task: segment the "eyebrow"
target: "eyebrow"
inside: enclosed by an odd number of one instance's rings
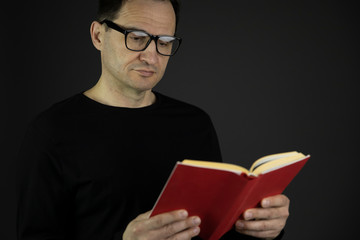
[[[133,30],[145,32],[145,33],[149,34],[151,34],[146,31],[142,29],[136,27],[130,26],[125,26],[117,24],[119,26],[126,30]],[[150,35],[157,36],[166,36],[175,37],[175,34],[171,35],[166,34],[156,35],[152,34]]]
[[[122,25],[118,25],[127,30],[131,30],[142,31],[148,33],[144,30],[136,27],[130,26],[126,26],[126,27]]]

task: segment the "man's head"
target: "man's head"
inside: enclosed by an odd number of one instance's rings
[[[178,11],[178,5],[177,1],[163,0],[125,0],[121,1],[109,0],[100,0],[100,7],[97,21],[94,21],[91,27],[91,36],[95,47],[101,52],[102,68],[102,75],[101,79],[105,80],[109,89],[127,94],[136,92],[138,93],[147,92],[153,88],[161,79],[165,71],[170,56],[160,55],[159,47],[163,47],[162,43],[154,39],[150,42],[146,49],[139,51],[132,51],[129,47],[127,40],[129,39],[125,32],[118,31],[102,20],[108,20],[122,29],[129,31],[141,31],[154,36],[174,36],[176,28],[176,11]]]
[[[120,8],[121,8],[126,1],[132,1],[130,0],[99,0],[99,5],[97,15],[97,21],[101,22],[106,19],[111,20],[111,21],[117,18],[119,13]],[[179,1],[177,0],[157,0],[160,1],[170,1],[174,9],[174,10],[176,17],[176,25],[178,24],[179,18]]]

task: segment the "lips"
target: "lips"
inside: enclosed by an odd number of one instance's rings
[[[146,69],[135,69],[135,71],[139,73],[141,76],[146,77],[150,77],[154,75],[155,73],[154,71]]]

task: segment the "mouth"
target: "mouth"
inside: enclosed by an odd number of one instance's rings
[[[154,75],[155,73],[154,71],[146,69],[136,69],[134,70],[142,76],[145,77],[150,77]]]

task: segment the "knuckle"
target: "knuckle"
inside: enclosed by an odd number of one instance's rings
[[[171,240],[181,240],[182,238],[181,239],[178,235],[174,235],[166,239]]]
[[[289,205],[290,203],[290,199],[284,195],[283,194],[284,198],[283,196],[283,202],[282,200],[283,205]]]
[[[156,226],[163,226],[164,222],[162,218],[161,217],[157,217],[159,218],[154,219],[154,222]]]
[[[138,240],[150,240],[157,239],[159,238],[156,233],[155,231],[150,231],[140,237]]]
[[[259,229],[263,231],[268,229],[268,225],[267,221],[266,221],[262,222],[262,223],[260,227],[261,228]]]
[[[178,235],[174,235],[176,236],[171,237],[171,240],[181,240],[181,239]]]
[[[261,231],[263,231],[267,229],[268,227],[268,225],[266,221],[260,221],[258,225],[256,226],[256,230]]]
[[[286,209],[284,213],[284,217],[288,218],[290,215],[289,209]]]
[[[281,231],[272,231],[270,236],[271,238],[275,238],[279,235]]]
[[[134,225],[131,229],[132,234],[136,236],[136,235],[140,235],[142,231],[142,230],[141,226],[137,225]]]
[[[258,217],[260,219],[269,219],[274,217],[274,214],[276,214],[276,210],[272,208],[267,208],[269,209],[262,209],[262,210]]]
[[[193,238],[191,237],[193,237],[197,234],[193,234],[189,231],[184,231],[180,233],[172,236],[173,237],[168,238],[168,240],[189,240]]]
[[[273,210],[272,208],[271,215],[269,218],[277,218],[281,216],[282,214],[282,213],[281,209],[275,208]]]
[[[169,224],[164,226],[164,231],[167,236],[170,236],[174,234],[175,232],[174,226],[173,224]]]
[[[281,231],[284,227],[285,226],[285,222],[281,221],[278,221],[275,228],[274,229]]]
[[[256,238],[266,239],[266,237],[268,237],[266,233],[260,231],[258,232],[253,232],[252,236]]]
[[[278,217],[283,218],[288,218],[290,214],[289,209],[285,207],[284,207],[280,209],[277,215]]]
[[[276,210],[274,209],[266,209],[266,211],[264,215],[265,215],[265,219],[269,219],[273,217],[276,212]]]
[[[273,231],[265,231],[263,232],[258,232],[256,236],[258,238],[268,239],[272,239],[276,237],[278,235]]]

